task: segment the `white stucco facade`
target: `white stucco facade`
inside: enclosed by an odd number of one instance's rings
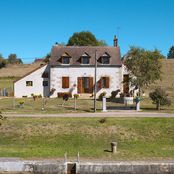
[[[41,67],[25,76],[22,78],[18,80],[14,83],[14,96],[18,98],[20,98],[24,96],[31,97],[31,94],[38,95],[40,95],[45,96],[49,94],[49,88],[50,90],[49,82],[49,78],[43,78],[42,76],[43,72],[48,71],[49,71],[49,66],[47,65],[43,65],[45,66]],[[43,86],[43,81],[48,81],[48,86]],[[30,81],[31,82],[32,80],[32,86],[27,86],[26,83]]]
[[[78,83],[77,81],[78,77],[93,77],[93,83],[94,85],[95,69],[94,67],[66,67],[60,66],[62,67],[55,67],[57,66],[50,68],[50,89],[55,89],[55,91],[51,97],[57,97],[57,93],[60,92],[67,92],[72,91],[72,95],[78,93],[77,89]],[[102,88],[97,92],[97,96],[101,95],[99,94],[105,91],[106,93],[106,97],[107,97],[111,96],[111,92],[119,89],[122,90],[122,67],[97,67],[97,81],[100,80],[101,77],[105,77],[105,76],[109,77],[109,88]],[[69,78],[69,88],[63,89],[62,86],[62,77],[64,76],[68,76]]]

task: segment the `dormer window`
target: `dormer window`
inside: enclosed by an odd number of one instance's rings
[[[106,52],[101,58],[101,63],[104,64],[110,64],[110,57]]]
[[[64,55],[63,53],[61,57],[62,61],[62,64],[70,64],[70,60],[71,56],[67,53],[65,51]]]
[[[62,60],[62,64],[70,64],[70,58],[68,57],[63,57]]]
[[[89,64],[89,57],[83,57],[82,60],[82,64]]]
[[[109,64],[110,62],[109,63],[109,58],[107,57],[102,57],[102,64]]]
[[[86,53],[82,55],[81,58],[81,64],[89,64],[90,62],[90,56]]]

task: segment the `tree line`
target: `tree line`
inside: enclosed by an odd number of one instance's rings
[[[23,64],[22,60],[19,58],[18,58],[16,54],[10,54],[6,60],[2,55],[1,53],[0,55],[0,68],[2,68],[6,66],[8,64]]]

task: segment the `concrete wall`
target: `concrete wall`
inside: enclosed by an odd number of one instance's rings
[[[93,83],[94,85],[95,68],[93,67],[65,67],[61,66],[63,67],[52,67],[50,71],[51,76],[50,83],[50,88],[52,88],[57,89],[51,97],[55,97],[57,96],[57,92],[68,92],[72,89],[74,84],[78,85],[77,84],[77,78],[80,77],[93,77]],[[104,91],[107,93],[107,97],[109,97],[110,96],[112,91],[119,89],[122,89],[122,68],[120,67],[98,67],[97,70],[97,81],[102,77],[106,76],[110,78],[110,88],[106,89],[102,89],[96,94],[99,95]],[[63,89],[62,86],[62,76],[68,76],[70,79],[70,87],[66,89]],[[73,91],[72,93],[74,94],[77,93],[77,86]]]
[[[174,161],[167,162],[167,161],[156,162],[144,161],[130,161],[126,162],[122,161],[123,162],[83,162],[77,163],[76,161],[76,174],[174,174]],[[12,160],[0,160],[0,173],[5,172],[20,172],[24,173],[29,172],[30,174],[34,173],[35,174],[66,174],[67,172],[67,166],[68,162],[64,163],[63,161],[50,160],[36,161],[32,161]]]
[[[174,174],[174,162],[169,163],[159,162],[117,162],[113,163],[81,163],[79,173],[86,174]]]
[[[22,98],[20,97],[25,96],[31,97],[31,94],[40,95],[45,96],[49,95],[49,91],[50,87],[49,86],[45,87],[43,85],[43,81],[49,81],[49,78],[42,78],[42,75],[45,70],[48,71],[49,71],[49,67],[50,66],[46,65],[40,68],[28,75],[22,78],[16,82],[14,84],[14,96],[18,98]],[[26,86],[26,81],[33,81],[33,86]]]

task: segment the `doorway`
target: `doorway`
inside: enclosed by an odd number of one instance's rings
[[[67,174],[76,174],[76,163],[68,163],[67,166]]]
[[[78,93],[92,93],[93,91],[93,77],[78,77]]]

